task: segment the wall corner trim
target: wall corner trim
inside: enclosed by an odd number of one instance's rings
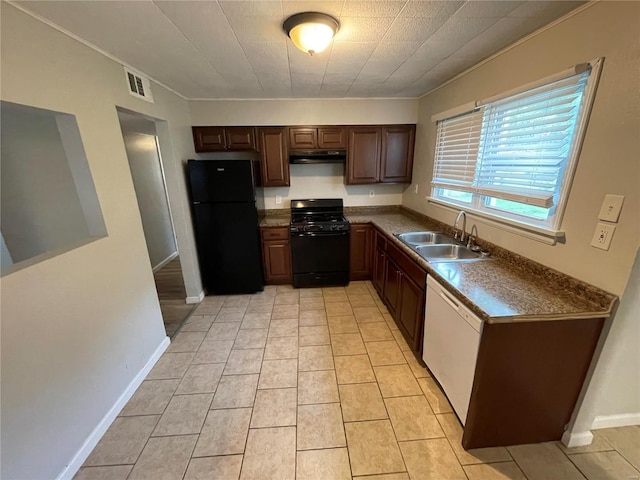
[[[204,291],[201,291],[198,296],[190,296],[186,297],[186,303],[189,304],[197,304],[201,302],[204,298]]]
[[[594,420],[591,429],[597,429],[610,428],[627,426],[640,425],[640,412],[635,413],[610,415],[596,416]]]
[[[570,448],[575,447],[590,445],[593,441],[593,435],[591,431],[579,432],[573,433],[569,431],[565,431],[561,439],[562,442],[565,446]]]
[[[132,380],[124,391],[90,434],[68,464],[56,478],[56,480],[71,480],[80,468],[86,459],[126,404],[146,377],[153,367],[170,344],[170,337],[165,337],[144,366]]]

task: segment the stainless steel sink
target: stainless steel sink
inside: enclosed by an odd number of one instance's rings
[[[467,260],[484,259],[481,255],[461,245],[447,244],[449,245],[421,245],[415,247],[416,252],[426,260],[429,262]]]
[[[412,247],[423,245],[448,244],[453,243],[453,239],[449,236],[441,233],[428,231],[426,232],[415,232],[399,234],[397,235],[400,240]]]

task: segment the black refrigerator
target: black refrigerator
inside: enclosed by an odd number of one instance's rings
[[[259,163],[252,160],[188,160],[188,174],[193,217],[199,261],[202,280],[208,294],[230,294],[253,293],[264,289],[264,279],[260,240],[259,225],[264,207],[263,189],[256,186],[259,182]]]

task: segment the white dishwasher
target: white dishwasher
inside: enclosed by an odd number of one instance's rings
[[[423,359],[444,390],[455,411],[463,425],[465,425],[472,388],[478,350],[483,322],[456,299],[449,292],[430,276],[428,276],[423,347]]]

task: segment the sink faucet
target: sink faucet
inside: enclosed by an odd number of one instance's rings
[[[461,210],[457,216],[454,225],[454,229],[457,229],[458,223],[461,217],[463,221],[462,225],[462,229],[460,233],[458,230],[455,231],[454,238],[460,240],[460,242],[464,243],[465,239],[466,231],[466,212],[462,210]],[[458,238],[459,233],[460,237]]]
[[[475,224],[473,224],[467,237],[467,248],[468,248],[475,251],[475,249],[480,249],[480,247],[476,245],[477,233],[477,228]]]

